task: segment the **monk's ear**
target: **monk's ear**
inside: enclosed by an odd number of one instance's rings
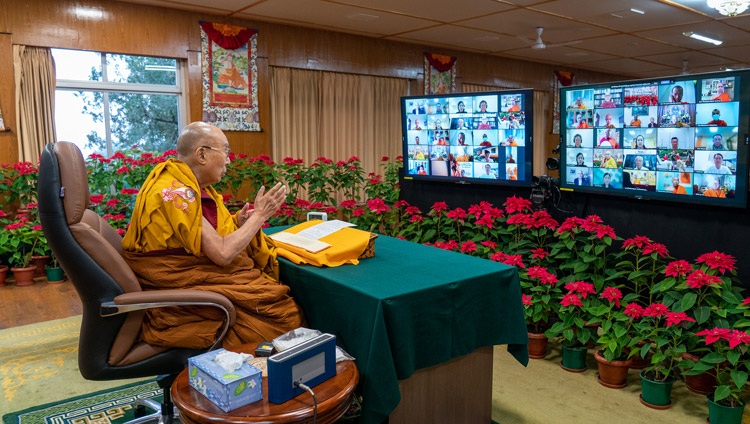
[[[199,147],[194,150],[193,156],[196,163],[201,164],[205,164],[207,161],[206,149],[202,147]]]

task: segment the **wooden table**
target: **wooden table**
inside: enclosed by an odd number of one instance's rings
[[[313,423],[313,399],[309,393],[305,392],[282,404],[272,404],[267,401],[268,394],[267,377],[263,377],[263,399],[225,413],[200,393],[189,386],[187,368],[177,378],[171,388],[172,401],[180,411],[181,421],[186,424],[201,423]],[[345,413],[351,404],[352,394],[358,382],[359,375],[356,367],[351,360],[336,363],[337,375],[330,379],[312,388],[317,398],[317,423],[323,424],[335,422]],[[254,352],[256,344],[248,344],[229,349],[236,352],[249,353]]]

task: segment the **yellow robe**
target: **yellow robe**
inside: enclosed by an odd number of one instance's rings
[[[225,347],[271,339],[283,333],[301,326],[303,322],[301,310],[289,294],[289,287],[278,282],[278,267],[275,244],[260,231],[245,250],[229,266],[221,267],[213,263],[201,252],[201,231],[202,215],[200,189],[198,183],[189,167],[181,161],[172,159],[156,166],[144,183],[138,196],[128,231],[123,240],[123,254],[138,278],[144,290],[172,289],[186,288],[216,292],[226,296],[237,308],[237,320],[222,343]],[[200,348],[210,346],[221,324],[221,314],[216,308],[200,307],[184,308],[162,308],[149,311],[143,325],[141,338],[149,344],[163,346]],[[224,236],[238,229],[236,221],[223,204],[221,195],[209,186],[205,191],[217,205],[217,232]]]

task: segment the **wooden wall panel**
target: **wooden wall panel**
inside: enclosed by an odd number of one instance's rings
[[[527,87],[549,92],[553,79],[554,66],[422,46],[270,23],[250,21],[107,0],[27,0],[23,2],[2,2],[0,8],[0,31],[10,32],[10,43],[131,54],[182,58],[187,66],[188,120],[201,120],[200,32],[198,21],[205,20],[245,26],[259,30],[258,57],[260,117],[262,132],[227,132],[233,151],[252,155],[271,152],[269,66],[277,66],[403,78],[409,79],[410,95],[422,94],[423,51],[458,56],[457,86],[463,82],[516,87]],[[616,76],[576,70],[576,83],[584,83],[620,79]],[[12,72],[0,72],[0,93],[13,85]],[[11,48],[0,46],[0,63],[12,63]],[[88,15],[74,12],[77,7],[88,11]]]
[[[0,34],[0,110],[6,127],[11,129],[11,131],[0,131],[0,164],[16,162],[19,156],[16,133],[15,116],[15,92],[14,87],[12,47],[10,34]]]

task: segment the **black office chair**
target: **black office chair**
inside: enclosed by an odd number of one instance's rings
[[[83,157],[76,145],[68,142],[48,143],[42,154],[39,169],[38,209],[43,230],[52,251],[78,292],[83,304],[83,313],[79,344],[79,368],[83,377],[90,380],[109,380],[156,376],[164,395],[162,405],[147,401],[136,405],[136,411],[143,411],[144,406],[161,410],[138,418],[133,423],[140,423],[154,421],[172,423],[176,416],[170,397],[171,383],[187,364],[187,359],[211,349],[166,348],[149,345],[139,340],[141,326],[146,310],[152,308],[202,305],[221,309],[225,315],[225,323],[217,335],[213,348],[218,345],[235,319],[235,308],[228,299],[216,293],[194,290],[170,290],[142,291],[138,280],[121,255],[121,237],[104,219],[87,207],[89,203],[88,178]]]

